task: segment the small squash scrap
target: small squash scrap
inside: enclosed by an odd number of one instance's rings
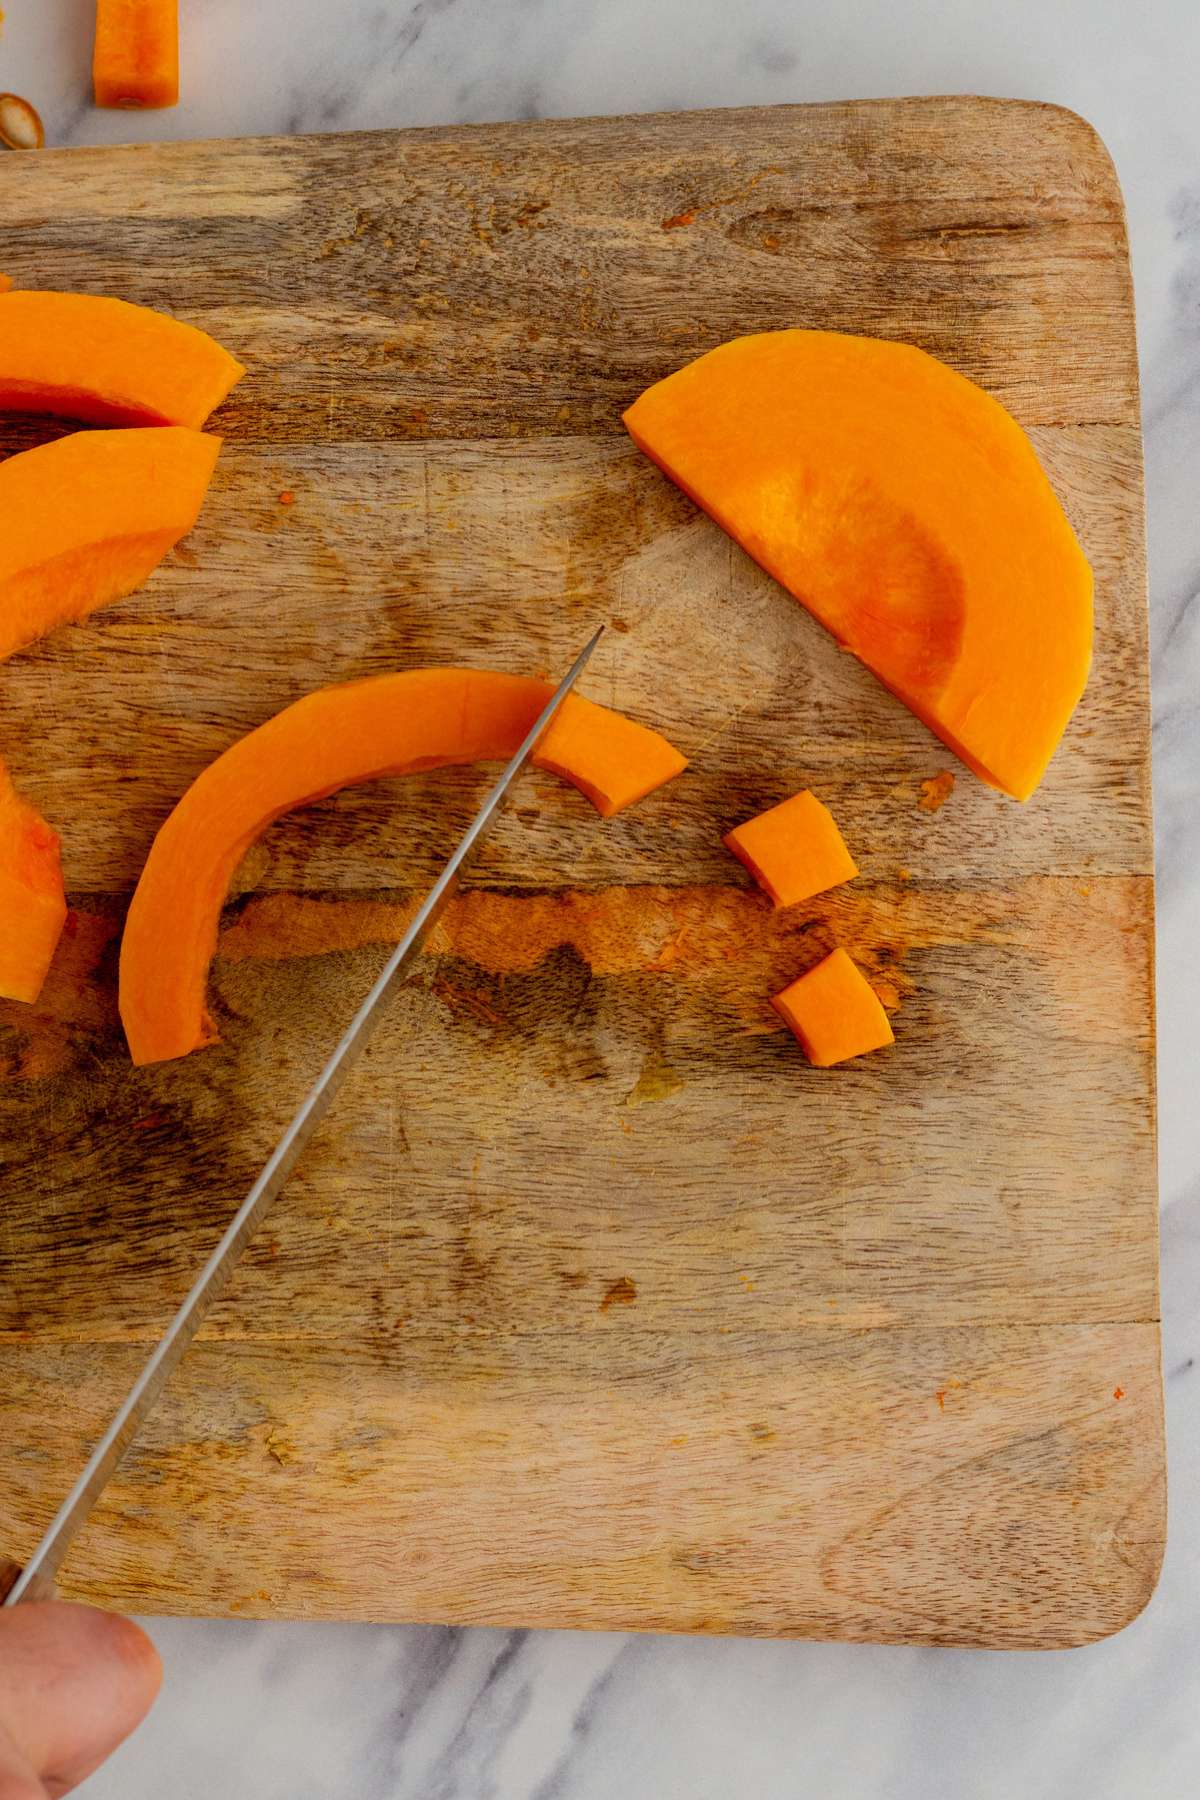
[[[132,109],[159,109],[174,106],[179,98],[178,0],[97,0],[93,68],[94,99],[98,107]]]
[[[218,456],[220,438],[170,426],[159,430],[98,431],[73,434],[0,462],[0,661],[58,626],[126,595],[142,584],[166,554],[194,526]]]
[[[245,372],[244,367],[207,333],[162,313],[109,297],[41,290],[10,289],[0,293],[0,410],[48,413],[103,425],[178,425],[199,429]]]
[[[0,761],[0,997],[31,1003],[37,1001],[67,917],[58,837],[34,808],[19,799],[4,764]]]
[[[1023,801],[1035,790],[1083,690],[1089,670],[1093,630],[1092,573],[1028,438],[1006,409],[974,383],[913,346],[819,331],[793,330],[743,337],[724,344],[653,386],[624,415],[634,441],[986,782]]]
[[[777,907],[788,907],[855,878],[859,873],[831,812],[807,789],[760,814],[729,832],[723,840],[727,848],[746,866]]]
[[[839,948],[774,998],[771,1003],[797,1037],[812,1065],[826,1068],[893,1043],[894,1037],[886,1012],[873,989],[845,951]]]
[[[445,765],[508,758],[517,749],[553,691],[547,682],[488,671],[440,668],[415,670],[328,687],[309,694],[230,747],[196,779],[159,831],[131,902],[121,949],[119,995],[121,1016],[134,1063],[146,1064],[183,1056],[213,1041],[216,1033],[205,1009],[206,976],[216,948],[221,907],[236,867],[251,844],[280,816],[351,784]],[[534,761],[574,783],[608,817],[682,770],[686,762],[658,733],[571,694],[546,734]]]

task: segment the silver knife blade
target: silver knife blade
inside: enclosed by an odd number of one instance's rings
[[[54,1579],[71,1543],[239,1261],[241,1253],[285,1183],[372,1035],[382,1004],[408,970],[456,889],[464,863],[488,830],[551,721],[591,657],[604,629],[600,627],[575,661],[484,802],[301,1105],[175,1315],[42,1538],[2,1602],[5,1606],[52,1597]]]

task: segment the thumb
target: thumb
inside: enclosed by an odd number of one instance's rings
[[[65,1794],[92,1772],[134,1730],[153,1702],[161,1681],[161,1665],[152,1643],[132,1621],[88,1607],[56,1602],[22,1605],[0,1612],[0,1800],[24,1800]]]

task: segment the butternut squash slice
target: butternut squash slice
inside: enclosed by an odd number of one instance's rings
[[[984,781],[1023,801],[1036,789],[1087,681],[1093,630],[1092,573],[1024,431],[995,399],[938,360],[911,346],[826,332],[795,330],[736,338],[649,388],[625,414],[625,424],[640,447],[900,698]]]
[[[0,293],[0,410],[56,414],[104,426],[177,425],[198,429],[246,372],[242,365],[208,334],[167,315],[114,298],[52,291],[11,289]]]
[[[206,976],[216,948],[220,911],[234,870],[251,844],[280,816],[348,785],[445,765],[506,758],[515,751],[553,690],[543,681],[486,671],[438,667],[392,674],[316,690],[231,746],[198,777],[159,830],[130,906],[120,957],[119,1006],[133,1060],[139,1065],[180,1057],[213,1041],[216,1033],[205,1009]],[[606,817],[633,803],[686,767],[685,759],[658,733],[572,694],[545,737],[534,761],[576,784]]]
[[[859,873],[831,812],[806,789],[728,832],[723,841],[728,848],[749,870],[777,907],[788,907],[855,878]]]
[[[829,956],[771,1000],[774,1007],[795,1034],[813,1066],[828,1067],[894,1043],[894,1037],[886,1012],[868,981],[845,951],[837,947]]]
[[[0,661],[65,622],[78,619],[140,587],[165,555],[195,524],[221,445],[217,437],[168,426],[160,430],[95,431],[74,434],[13,456],[0,464]]]
[[[0,761],[0,997],[31,1003],[37,1001],[67,917],[58,837],[34,808],[19,799],[4,764]]]

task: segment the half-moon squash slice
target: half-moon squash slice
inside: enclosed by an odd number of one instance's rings
[[[193,529],[220,449],[220,438],[183,428],[79,432],[12,456],[0,464],[0,660],[56,628],[134,591],[145,581],[171,547]]]
[[[647,390],[624,415],[633,440],[984,780],[1023,801],[1035,790],[1082,692],[1089,670],[1093,627],[1092,572],[1026,434],[997,401],[965,377],[913,346],[819,331],[791,330],[739,338],[720,346]]]
[[[245,372],[244,367],[206,332],[165,314],[112,297],[54,291],[11,289],[0,291],[0,410],[54,414],[102,425],[182,425],[198,430]]]

